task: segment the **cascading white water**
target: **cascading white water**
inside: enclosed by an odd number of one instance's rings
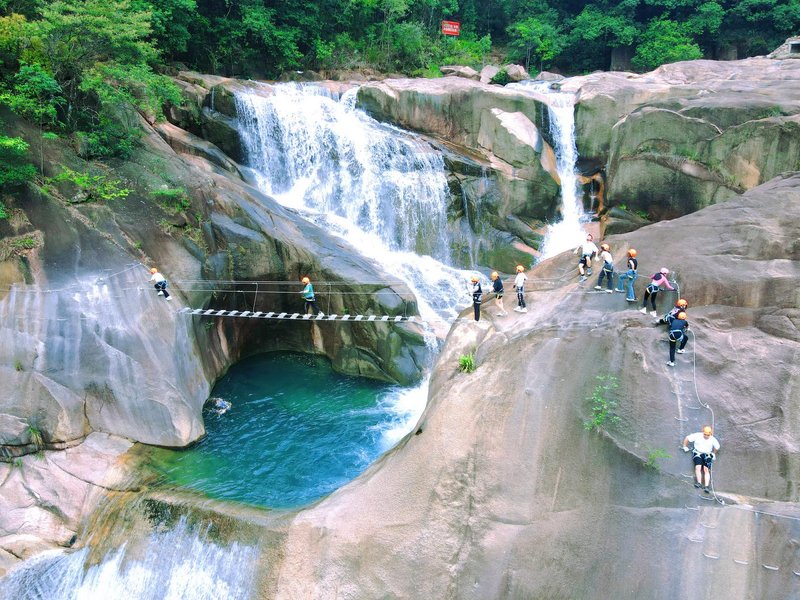
[[[258,548],[233,543],[226,548],[210,541],[187,525],[182,517],[170,531],[153,533],[144,543],[143,547],[134,551],[125,544],[105,557],[101,563],[93,564],[89,559],[90,551],[88,547],[72,552],[57,551],[45,553],[29,560],[6,576],[0,583],[0,598],[19,600],[245,600],[251,596],[258,557]]]
[[[471,274],[451,267],[450,239],[447,234],[447,206],[449,195],[443,160],[440,154],[402,130],[379,123],[355,107],[356,89],[347,91],[339,101],[321,87],[313,85],[282,84],[265,88],[265,93],[237,93],[235,99],[248,165],[254,169],[259,187],[284,205],[306,211],[307,217],[348,240],[352,245],[377,262],[394,277],[403,280],[416,295],[422,317],[452,317],[468,303],[465,284]]]
[[[555,145],[554,149],[557,160],[557,170],[561,183],[561,220],[549,226],[540,250],[542,258],[547,258],[576,247],[582,242],[585,236],[582,224],[587,218],[582,205],[576,167],[578,156],[576,142],[574,113],[575,97],[571,94],[552,90],[548,82],[527,81],[507,86],[515,89],[536,92],[537,98],[547,103],[550,120],[550,132]]]

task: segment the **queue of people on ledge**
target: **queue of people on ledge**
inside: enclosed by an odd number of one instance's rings
[[[585,241],[574,250],[574,254],[579,255],[578,268],[580,284],[584,283],[592,274],[593,261],[603,262],[594,289],[600,292],[612,293],[616,292],[625,293],[627,302],[633,303],[638,302],[634,285],[638,278],[638,252],[634,249],[628,249],[625,271],[620,273],[614,286],[615,267],[610,245],[604,242],[598,247],[594,242],[592,234],[587,234]],[[669,348],[669,359],[666,364],[671,367],[675,366],[675,354],[684,354],[688,339],[687,300],[680,298],[672,309],[657,319],[657,323],[667,325]],[[662,289],[675,291],[674,283],[669,280],[669,268],[663,267],[651,276],[644,290],[640,312],[647,315],[649,302],[651,316],[658,317],[657,298]],[[516,312],[528,312],[524,295],[524,288],[527,277],[523,265],[516,265],[516,274],[513,285],[517,298]],[[484,293],[479,278],[476,274],[471,280],[472,285],[471,292],[475,321],[480,321],[481,307]],[[498,316],[507,316],[504,304],[504,287],[497,270],[491,273],[492,289],[499,309]]]

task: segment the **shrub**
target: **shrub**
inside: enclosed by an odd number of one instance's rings
[[[501,69],[491,78],[491,83],[502,85],[504,86],[511,82],[511,79],[506,70],[507,69]]]
[[[657,461],[660,459],[666,459],[671,458],[671,455],[667,453],[664,449],[660,448],[656,448],[649,451],[647,459],[645,462],[645,467],[654,471],[660,472],[660,466]]]
[[[173,214],[186,212],[191,206],[191,200],[185,190],[178,188],[168,188],[170,189],[155,190],[150,192],[151,196],[166,209]]]
[[[590,406],[591,414],[591,418],[583,423],[586,430],[599,430],[603,427],[613,425],[619,422],[619,417],[613,412],[616,408],[617,404],[617,400],[613,397],[615,391],[618,387],[617,378],[610,375],[599,375],[596,377],[597,383],[591,395],[586,399]]]
[[[0,200],[0,220],[7,219],[9,215],[8,214],[7,208]]]
[[[55,177],[50,179],[51,182],[68,182],[78,187],[85,196],[84,201],[88,202],[95,201],[110,201],[124,198],[128,196],[131,190],[123,187],[121,180],[111,179],[104,175],[93,175],[89,173],[83,173],[72,170],[64,166],[62,172]]]
[[[469,354],[463,355],[459,357],[458,368],[461,372],[470,373],[474,372],[476,368],[474,353],[470,352]]]

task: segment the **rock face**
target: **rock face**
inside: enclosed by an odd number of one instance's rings
[[[800,94],[795,83],[800,75],[800,61],[753,58],[731,62],[696,61],[666,65],[649,74],[601,73],[567,79],[561,83],[561,89],[577,93],[576,123],[578,150],[584,158],[607,165],[609,202],[648,212],[655,218],[674,217],[735,196],[782,173],[800,169],[800,137],[798,130],[800,115]]]
[[[609,241],[618,256],[630,245],[638,247],[642,274],[666,264],[672,267],[688,300],[693,339],[673,370],[666,365],[665,331],[627,305],[619,295],[589,294],[575,284],[572,255],[556,257],[528,273],[538,291],[529,294],[529,314],[455,325],[437,365],[429,405],[415,433],[360,478],[294,519],[285,542],[277,582],[266,596],[279,598],[351,596],[413,598],[632,598],[717,597],[719,588],[732,597],[791,597],[798,563],[795,551],[798,465],[795,443],[800,431],[793,415],[800,378],[797,279],[800,274],[800,175],[773,181],[741,196],[679,219],[650,226]],[[714,470],[716,492],[726,499],[727,506],[700,498],[690,483],[691,460],[678,449],[681,438],[712,421],[723,448]],[[584,422],[593,418],[588,397],[609,380],[619,386],[609,394],[620,421],[603,421],[600,432],[585,430]],[[457,371],[458,356],[474,348],[478,371],[467,375]],[[659,305],[665,310],[675,297],[668,294]],[[777,568],[765,576],[764,565]]]

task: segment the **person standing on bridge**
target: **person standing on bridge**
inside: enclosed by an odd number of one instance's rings
[[[492,286],[492,290],[495,294],[495,298],[497,299],[497,306],[501,309],[497,316],[506,316],[507,312],[505,311],[503,303],[504,289],[503,283],[499,276],[498,272],[495,271],[491,273]]]
[[[517,273],[514,282],[515,290],[517,294],[518,305],[514,310],[517,312],[528,313],[524,296],[524,285],[527,278],[526,274],[525,274],[523,265],[517,265],[516,268]]]
[[[593,257],[600,251],[594,243],[592,234],[587,234],[586,239],[581,245],[577,247],[573,253],[577,255],[580,251],[580,257],[578,265],[580,276],[580,282],[585,281],[592,272],[591,266]]]
[[[319,315],[323,315],[322,311],[317,306],[313,287],[310,279],[308,276],[304,276],[301,280],[305,286],[301,292],[300,292],[305,302],[304,309],[304,313],[308,314],[310,307]]]
[[[168,301],[172,300],[172,298],[166,288],[167,288],[168,283],[165,277],[159,272],[157,268],[154,267],[150,269],[151,276],[150,281],[154,283],[154,287],[157,291],[159,296],[163,296]]]
[[[472,276],[471,280],[472,284],[472,291],[471,291],[473,303],[474,313],[474,318],[476,322],[480,321],[480,314],[482,298],[483,293],[478,276]]]
[[[697,488],[703,487],[704,493],[710,493],[711,475],[711,469],[712,463],[720,449],[720,443],[713,435],[713,431],[711,426],[704,426],[701,432],[694,433],[685,437],[682,444],[682,448],[685,453],[689,451],[689,443],[693,444],[692,454],[695,467],[695,479],[694,486]]]

